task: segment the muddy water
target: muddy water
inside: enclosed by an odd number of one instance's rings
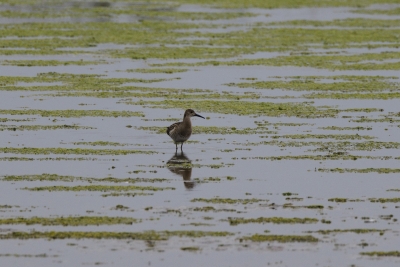
[[[239,83],[255,81],[287,81],[318,76],[327,83],[350,76],[365,77],[377,76],[391,78],[398,88],[383,92],[398,92],[399,70],[332,70],[328,68],[260,65],[228,66],[221,62],[244,59],[271,58],[290,55],[294,51],[258,52],[220,59],[220,66],[181,66],[186,72],[162,73],[131,72],[132,69],[153,69],[153,64],[202,62],[207,59],[136,59],[111,57],[106,51],[124,49],[133,45],[104,43],[92,47],[62,48],[70,53],[58,55],[40,55],[24,54],[2,55],[0,69],[3,77],[20,76],[22,81],[2,84],[0,95],[0,176],[0,266],[54,266],[109,265],[122,266],[130,264],[160,266],[214,265],[231,266],[266,266],[320,265],[395,266],[399,265],[399,149],[400,123],[398,99],[362,99],[308,98],[307,94],[319,91],[242,87]],[[209,31],[219,32],[230,31],[224,24],[236,24],[231,29],[250,29],[258,22],[265,23],[304,19],[323,21],[352,18],[394,19],[390,16],[351,13],[351,8],[312,8],[295,9],[244,9],[239,11],[254,13],[254,17],[210,22],[204,19],[199,22],[220,25]],[[171,91],[180,102],[175,106],[168,104],[162,96],[83,96],[82,92],[108,91],[100,84],[81,90],[77,81],[25,81],[21,77],[37,77],[43,73],[82,74],[103,75],[98,79],[166,79],[158,82],[127,81],[124,85],[146,88],[150,91],[200,89],[199,92]],[[175,153],[175,146],[163,129],[182,118],[185,109],[197,100],[205,104],[195,110],[208,119],[193,118],[194,133],[181,152]],[[316,113],[326,109],[326,114],[301,114],[287,116],[285,106],[280,113],[247,112],[244,103],[298,104],[316,108]],[[88,61],[105,60],[107,64],[39,66],[10,65],[7,61],[29,61]],[[140,115],[71,115],[62,110],[136,112]],[[191,6],[178,7],[176,12],[229,12],[233,10]],[[231,100],[237,97],[237,109],[219,110],[208,106],[210,100],[220,101],[219,106]],[[0,18],[2,25],[35,21],[39,18],[6,18]],[[347,55],[366,53],[366,47],[337,49]],[[79,19],[54,18],[38,20],[45,22],[83,22]],[[57,90],[38,89],[34,86],[57,86],[69,83],[73,86]],[[131,22],[135,26],[136,20],[121,21],[122,15],[112,17],[116,22]],[[383,47],[376,50],[398,52],[398,48]],[[135,219],[129,223],[118,223],[117,218]],[[123,233],[147,235],[126,237]],[[41,111],[62,111],[49,115]],[[214,96],[225,94],[230,96],[219,99]],[[320,48],[317,53],[334,51]],[[194,96],[202,93],[207,95],[201,98]],[[254,98],[242,98],[252,93]]]

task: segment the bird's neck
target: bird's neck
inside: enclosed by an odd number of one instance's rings
[[[191,126],[191,123],[190,116],[186,116],[185,118],[184,116],[182,123],[186,125]]]

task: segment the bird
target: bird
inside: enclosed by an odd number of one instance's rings
[[[198,114],[192,109],[187,109],[184,114],[183,121],[181,122],[177,122],[167,127],[167,133],[172,139],[175,142],[176,146],[176,152],[178,149],[178,143],[181,143],[181,152],[183,147],[183,143],[189,139],[191,135],[192,131],[191,117],[197,116],[198,117],[205,119],[204,117]]]

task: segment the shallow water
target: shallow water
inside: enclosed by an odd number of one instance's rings
[[[0,92],[0,224],[0,266],[57,266],[106,265],[123,266],[129,264],[160,266],[214,265],[229,266],[274,266],[313,265],[398,266],[399,256],[368,256],[359,253],[398,251],[399,229],[399,145],[400,123],[398,99],[308,99],[305,95],[319,91],[239,87],[238,83],[257,81],[287,81],[316,76],[329,83],[345,80],[346,76],[368,77],[377,76],[392,78],[398,89],[399,70],[331,70],[327,68],[249,65],[245,66],[189,66],[185,72],[163,73],[128,72],[133,69],[151,69],[154,64],[181,62],[196,63],[207,59],[145,59],[113,58],[105,51],[148,46],[104,43],[92,47],[64,48],[69,54],[53,55],[0,55],[0,72],[5,76],[36,77],[41,73],[98,74],[105,82],[107,78],[168,79],[157,82],[128,82],[115,89],[111,83],[109,91],[137,92],[127,86],[147,87],[149,93],[173,88],[180,105],[185,101],[216,101],[222,106],[225,102],[237,101],[237,112],[214,112],[205,106],[195,110],[208,119],[193,118],[194,132],[189,142],[184,144],[182,155],[166,134],[156,132],[183,118],[184,108],[168,105],[161,96],[85,97],[82,92],[107,92],[99,85],[79,90],[78,77],[65,81],[3,83]],[[198,23],[221,24],[220,28],[209,29],[215,33],[226,32],[224,23],[237,25],[227,28],[234,31],[253,28],[255,22],[266,23],[300,19],[315,20],[330,20],[373,16],[353,13],[354,8],[259,9],[242,9],[262,16],[216,21],[199,20]],[[326,116],[285,116],[285,108],[278,115],[246,114],[242,103],[269,103],[284,104],[295,103],[316,108],[316,113],[326,109]],[[139,112],[144,116],[77,116],[28,114],[12,115],[15,110],[38,111],[75,110],[127,111]],[[107,223],[89,224],[47,224],[47,219],[78,218],[83,216],[116,218],[120,216],[139,220],[129,224]],[[84,65],[28,66],[8,65],[10,60],[31,60],[88,61],[105,60],[107,64]],[[399,50],[384,47],[372,49],[351,47],[341,49],[319,48],[313,52],[321,53],[338,52],[351,55]],[[224,59],[216,58],[219,62],[285,56],[299,51],[257,52]],[[148,233],[149,230],[157,233],[174,232],[161,240],[149,238],[139,239],[114,237],[106,240],[107,233]],[[177,12],[228,12],[233,10],[184,5]],[[33,237],[35,233],[66,233],[100,233],[92,236],[52,237]],[[0,19],[2,25],[36,21],[37,18],[4,18]],[[72,85],[66,90],[33,90],[34,86],[64,85],[68,83]],[[43,223],[6,223],[5,219],[28,219],[39,217]],[[275,241],[248,240],[254,235],[277,236]],[[317,240],[296,242],[288,236],[311,236]],[[233,100],[229,97],[242,97],[247,94],[255,94],[260,98]],[[285,219],[311,219],[305,223],[285,223]],[[57,18],[40,18],[44,23],[71,19]],[[24,233],[31,236],[20,239],[15,233]],[[142,186],[147,188],[127,190],[128,186]],[[38,149],[29,153],[24,153],[24,147]],[[223,95],[227,98],[213,98],[212,93]],[[373,18],[385,19],[390,16],[374,15]],[[211,94],[202,98],[195,98],[196,94]],[[13,86],[24,86],[27,90],[17,90]],[[120,22],[121,15],[109,19]],[[189,89],[210,90],[193,93]],[[354,122],[358,119],[372,119],[365,122]],[[225,231],[232,235],[215,236]],[[329,116],[329,110],[337,111],[334,116]],[[201,232],[200,237],[191,236],[197,231]],[[60,128],[43,129],[46,125]],[[72,129],[72,126],[91,127]],[[119,185],[126,189],[112,189]],[[194,32],[196,28],[181,32]],[[341,130],[325,128],[332,126]],[[18,148],[10,152],[7,148]],[[96,17],[87,20],[97,21]]]

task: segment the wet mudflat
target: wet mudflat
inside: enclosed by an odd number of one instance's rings
[[[43,265],[62,266],[147,264],[154,266],[220,265],[225,266],[293,266],[299,264],[310,266],[399,266],[400,150],[400,47],[400,6],[394,1],[364,1],[355,3],[338,1],[297,2],[237,1],[169,1],[150,2],[120,1],[81,3],[9,0],[0,9],[0,260],[1,266]],[[192,108],[207,119],[193,118],[193,136],[176,154],[174,142],[166,135],[166,127],[181,119],[186,108]]]

